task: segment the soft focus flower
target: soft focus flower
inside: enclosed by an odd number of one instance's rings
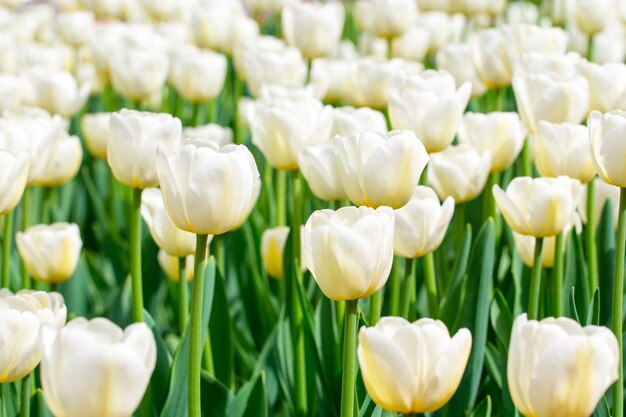
[[[385,38],[393,38],[403,34],[409,27],[417,15],[417,7],[414,0],[362,0],[356,3],[356,15],[357,23],[363,31],[375,36]]]
[[[107,147],[110,136],[110,118],[112,113],[93,113],[85,114],[81,119],[81,128],[85,141],[86,148],[92,156],[99,159],[106,160],[107,156]]]
[[[440,152],[431,155],[428,173],[428,181],[442,201],[451,196],[457,204],[472,200],[480,194],[485,186],[491,167],[491,154],[488,150],[481,153],[468,144],[463,144],[456,146],[451,146]]]
[[[598,227],[600,222],[604,207],[610,199],[612,205],[612,216],[614,228],[617,229],[619,217],[620,187],[609,184],[599,178],[594,178],[595,185],[594,200],[593,204],[595,206],[593,222],[594,227]],[[585,185],[579,199],[578,213],[579,213],[583,223],[588,224],[587,213],[587,199],[588,185]]]
[[[63,223],[55,223],[50,225],[42,224],[30,227],[24,232],[17,232],[16,237],[17,248],[23,263],[31,276],[40,281],[52,284],[57,284],[65,282],[73,275],[78,263],[82,246],[79,227],[75,224]]]
[[[407,204],[395,211],[394,252],[397,256],[408,258],[416,258],[421,257],[436,250],[442,242],[449,224],[454,212],[454,200],[450,197],[446,198],[443,204],[440,204],[437,194],[429,187],[417,186],[411,198]]]
[[[367,207],[345,207],[336,211],[322,210],[314,212],[307,221],[302,236],[303,265],[309,269],[324,294],[332,300],[352,300],[368,297],[382,288],[388,279],[393,259],[393,245],[394,211],[388,207],[381,207],[374,209]]]
[[[110,135],[107,147],[107,160],[116,179],[126,185],[135,188],[147,188],[158,184],[156,168],[156,149],[162,146],[167,153],[173,153],[180,146],[182,128],[180,120],[165,113],[152,113],[123,109],[120,111],[112,114],[110,120]]]
[[[288,45],[297,47],[305,58],[309,60],[313,58],[330,55],[337,47],[342,33],[344,22],[344,8],[342,2],[314,3],[297,2],[282,9],[282,28],[284,37]]]
[[[485,29],[470,35],[469,40],[473,65],[480,80],[485,84],[487,88],[500,88],[510,85],[512,77],[512,70],[507,51],[507,43],[500,29],[494,28]]]
[[[464,327],[451,337],[445,324],[441,321],[424,318],[412,323],[400,317],[382,317],[374,327],[362,328],[359,333],[358,357],[362,376],[367,390],[374,402],[384,409],[401,413],[423,413],[435,411],[447,403],[456,390],[463,376],[471,350],[472,338],[470,331]]]
[[[159,248],[163,249],[170,255],[178,257],[185,257],[195,253],[196,245],[196,239],[194,234],[180,229],[174,225],[168,216],[164,206],[161,190],[157,188],[148,188],[142,193],[141,200],[141,214],[148,228],[153,239]]]
[[[41,330],[39,346],[41,350],[41,381],[44,398],[49,409],[54,416],[81,417],[97,417],[130,416],[138,406],[145,392],[156,363],[156,345],[152,330],[144,323],[136,323],[127,327],[124,331],[108,319],[96,318],[89,321],[83,318],[78,318],[69,322],[64,328],[58,329],[49,325],[44,325]]]
[[[564,55],[567,49],[568,41],[568,33],[559,27],[545,27],[532,24],[514,24],[504,26],[500,28],[504,37],[508,55],[510,62],[514,63],[518,59],[524,54],[528,52],[539,52],[545,54],[551,54]]]
[[[522,149],[524,143],[526,132],[517,113],[511,112],[493,112],[485,114],[468,112],[464,114],[459,125],[458,136],[459,143],[468,143],[481,153],[487,151],[491,152],[491,172],[502,172],[512,165]]]
[[[559,416],[586,417],[591,415],[603,394],[618,377],[618,364],[621,356],[616,338],[610,330],[604,327],[594,326],[581,327],[578,323],[571,319],[563,317],[555,318],[550,317],[540,321],[528,320],[526,314],[522,314],[514,322],[508,354],[507,379],[513,402],[524,416],[548,417]]]
[[[65,42],[72,46],[77,47],[86,43],[95,25],[95,21],[94,14],[90,11],[74,11],[70,12],[60,13],[57,17],[57,30]]]
[[[80,140],[77,136],[70,136],[63,130],[59,129],[51,132],[49,139],[41,143],[36,152],[36,162],[31,162],[30,177],[31,183],[38,186],[51,187],[63,185],[75,177],[79,170],[82,162],[83,155]]]
[[[265,12],[275,12],[279,11],[286,5],[292,2],[294,0],[244,0],[244,2],[249,9],[254,13]]]
[[[430,41],[430,34],[428,30],[421,26],[416,25],[412,25],[404,34],[398,37],[394,38],[391,44],[391,56],[399,58],[421,62],[423,61],[429,51]]]
[[[567,123],[557,124],[539,120],[538,130],[534,138],[534,161],[540,175],[546,177],[555,177],[563,175],[578,179],[583,184],[587,183],[595,176],[595,172],[589,144],[589,132],[586,126]]]
[[[626,164],[624,164],[624,158],[626,155],[626,141],[623,140],[626,135],[626,111],[621,111],[617,110],[606,114],[603,114],[597,111],[593,111],[589,116],[587,124],[589,130],[593,162],[598,176],[608,183],[620,187],[626,187]]]
[[[0,149],[0,216],[7,214],[15,208],[19,202],[27,184],[30,161],[27,152],[21,152],[16,156],[6,151]]]
[[[67,310],[62,296],[56,292],[48,293],[41,291],[35,291],[23,290],[14,295],[8,289],[0,289],[0,343],[3,347],[0,353],[0,383],[8,383],[17,381],[30,373],[38,364],[40,360],[40,354],[38,346],[39,334],[39,329],[42,324],[48,324],[55,327],[62,327],[65,323]]]
[[[191,48],[183,48],[172,53],[169,77],[170,81],[179,94],[186,100],[194,103],[198,103],[211,100],[218,96],[222,90],[226,76],[227,62],[226,57],[220,54],[210,51],[204,51]]]
[[[311,82],[315,89],[317,96],[327,103],[339,103],[349,101],[351,76],[353,71],[353,63],[347,60],[328,58],[317,58],[312,61],[310,74]]]
[[[581,190],[581,185],[579,181],[565,176],[554,178],[540,178],[520,177],[514,178],[508,186],[505,193],[498,185],[494,185],[493,192],[496,204],[511,229],[519,234],[537,237],[545,237],[554,236],[560,233],[571,218],[576,206]]]
[[[308,146],[303,148],[299,153],[298,162],[301,172],[315,196],[326,201],[337,201],[347,199],[347,197],[342,184],[334,148],[334,141],[328,141],[322,143]]]
[[[412,131],[393,131],[388,133],[367,132],[346,137],[337,137],[334,141],[334,148],[342,184],[347,196],[355,205],[372,207],[387,206],[394,208],[400,208],[408,202],[429,159],[424,147]]]
[[[355,133],[360,133],[368,131],[383,132],[387,132],[387,125],[385,117],[382,112],[365,107],[357,108],[347,106],[332,109],[333,122],[330,137],[333,138],[338,135],[341,136],[348,136]]]
[[[179,264],[181,258],[170,255],[162,249],[160,249],[157,256],[158,262],[166,277],[174,282],[179,282],[180,275]],[[195,255],[190,255],[185,258],[185,273],[187,281],[193,280]],[[211,235],[208,239],[212,239]]]
[[[219,148],[227,145],[233,143],[233,133],[231,128],[227,127],[223,127],[217,124],[208,124],[203,126],[191,127],[185,127],[182,131],[182,137],[185,138],[199,139],[215,143]]]
[[[140,102],[146,100],[161,90],[167,80],[169,63],[167,57],[164,52],[153,49],[128,48],[119,50],[110,59],[109,66],[112,85],[119,94],[128,99]]]
[[[468,81],[472,87],[472,92],[471,97],[476,98],[481,96],[486,92],[487,88],[478,76],[475,66],[467,63],[472,61],[472,50],[470,45],[466,43],[449,43],[442,47],[437,54],[436,59],[438,68],[446,71],[453,76],[457,85],[462,85]]]
[[[232,54],[238,43],[258,37],[259,33],[259,27],[257,23],[245,14],[241,6],[240,2],[230,2],[214,1],[195,5],[190,11],[191,30],[195,44],[203,48],[218,50],[227,54]]]
[[[609,21],[609,16],[615,13],[616,3],[614,0],[572,0],[573,17],[577,27],[588,36],[592,36],[604,29]]]
[[[536,239],[534,236],[526,235],[522,235],[516,232],[512,232],[517,251],[525,265],[532,269],[534,262],[534,258]],[[555,263],[555,258],[556,236],[550,236],[543,239],[541,262],[542,268],[552,268]],[[569,222],[565,227],[563,231],[564,238],[567,239],[573,226],[575,229],[576,233],[580,234],[582,227],[579,216],[575,214],[573,217],[574,221]],[[563,246],[563,251],[565,251],[565,246]]]
[[[6,110],[16,110],[25,103],[28,87],[28,83],[24,78],[14,75],[4,73],[0,73],[0,112],[4,112]]]
[[[264,267],[268,275],[273,278],[280,279],[283,277],[283,256],[285,244],[289,234],[290,228],[285,226],[280,226],[270,229],[266,229],[263,233],[261,239],[261,255]]]
[[[451,143],[455,135],[458,124],[468,102],[471,92],[471,84],[465,83],[457,91],[454,78],[445,71],[427,70],[421,73],[404,73],[395,77],[389,91],[389,111],[392,127],[396,129],[405,129],[412,130],[423,144],[429,153],[441,151]]]
[[[53,114],[59,114],[65,117],[70,117],[77,113],[84,105],[90,93],[90,85],[86,83],[79,87],[76,80],[69,72],[63,71],[56,71],[52,72],[47,69],[35,69],[27,72],[26,77],[28,81],[29,89],[26,97],[26,101],[29,105],[42,108]]]
[[[626,109],[626,64],[619,62],[600,65],[584,61],[580,65],[581,74],[585,77],[589,85],[589,89],[590,101],[589,106],[590,110],[596,110],[602,112],[608,112],[613,110]]]
[[[209,142],[192,141],[186,141],[176,154],[168,155],[162,147],[157,150],[157,170],[165,207],[170,218],[177,227],[196,234],[223,234],[240,226],[247,218],[257,200],[261,185],[259,172],[251,152],[244,145],[230,145],[220,148]]]

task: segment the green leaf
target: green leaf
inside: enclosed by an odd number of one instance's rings
[[[269,413],[266,395],[265,374],[261,373],[243,386],[237,394],[234,400],[227,406],[226,415],[229,417],[267,417]]]
[[[358,417],[394,417],[394,413],[383,409],[379,406],[374,403],[369,395],[367,395],[362,404],[359,412]]]
[[[616,242],[613,221],[613,212],[611,199],[609,199],[603,208],[600,222],[597,230],[596,237],[599,273],[598,276],[600,289],[599,294],[599,299],[603,301],[600,305],[600,324],[607,325],[611,319],[612,309],[613,276],[614,272]]]
[[[600,315],[600,305],[601,305],[599,297],[599,287],[594,292],[587,312],[586,325],[599,325]]]
[[[171,355],[167,346],[161,335],[161,333],[153,318],[148,311],[144,310],[144,321],[151,329],[156,342],[157,354],[156,365],[150,380],[150,384],[143,401],[149,400],[157,415],[161,412],[167,397],[168,390],[167,381],[172,359]]]
[[[465,282],[464,277],[466,275],[471,247],[472,237],[472,230],[471,225],[467,224],[459,254],[455,261],[451,275],[452,277],[449,285],[440,303],[440,319],[448,326],[450,331],[453,332],[456,330],[458,321],[460,317],[459,301],[461,300]]]
[[[15,417],[19,411],[18,394],[14,384],[5,383],[0,385],[0,417]]]
[[[491,304],[491,312],[490,317],[492,326],[498,338],[504,347],[508,347],[513,323],[513,318],[505,298],[500,291],[501,290],[495,289],[494,298]]]
[[[211,337],[211,342],[214,364],[216,378],[229,388],[234,385],[234,359],[235,355],[232,329],[232,322],[229,311],[228,302],[225,290],[223,277],[216,271],[215,287],[212,308],[209,323],[209,330],[211,335],[217,335],[220,337]]]
[[[592,416],[593,417],[611,417],[611,413],[609,404],[605,394],[600,400]]]
[[[470,417],[490,417],[492,412],[491,396],[487,396],[472,413]]]
[[[202,371],[201,376],[201,390],[202,412],[203,417],[228,417],[227,410],[234,399],[234,395],[220,382],[209,375],[206,371]]]

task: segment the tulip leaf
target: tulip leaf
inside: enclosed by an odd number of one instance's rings
[[[487,396],[478,406],[472,413],[470,417],[490,417],[492,412],[492,406],[491,397]]]
[[[269,413],[266,395],[265,373],[260,373],[247,383],[241,388],[232,402],[228,405],[225,415],[229,417],[267,417]]]
[[[150,384],[142,402],[146,402],[153,405],[158,414],[162,410],[168,391],[167,381],[168,375],[172,361],[172,357],[166,344],[161,335],[161,332],[153,318],[148,311],[144,310],[144,321],[150,327],[155,339],[157,350],[157,356],[155,368],[150,380]]]
[[[505,298],[500,291],[501,290],[495,289],[494,298],[491,304],[491,308],[490,317],[492,326],[498,338],[504,347],[508,347],[513,323],[512,315]]]
[[[6,383],[0,383],[0,417],[13,417],[17,415],[19,410],[18,398],[18,394],[14,384]]]
[[[613,213],[612,202],[609,198],[602,211],[601,219],[597,231],[596,238],[598,260],[599,297],[602,302],[600,305],[600,324],[607,325],[610,321],[612,310],[612,294],[616,243],[613,220]]]
[[[586,320],[586,325],[599,325],[600,315],[600,307],[599,290],[597,287],[593,294],[588,310]]]
[[[210,312],[209,329],[211,335],[219,335],[219,337],[212,337],[211,342],[214,364],[216,378],[220,381],[227,387],[232,387],[234,383],[234,359],[235,355],[232,330],[232,322],[229,311],[228,302],[225,290],[224,278],[216,270],[215,286],[211,314]]]
[[[362,403],[358,417],[393,417],[395,413],[382,409],[380,406],[376,405],[369,395],[367,395]]]
[[[234,399],[234,395],[222,383],[210,376],[204,369],[202,372],[201,388],[202,414],[203,417],[228,417],[227,410]]]
[[[42,389],[38,388],[36,392],[31,396],[31,403],[30,416],[43,417],[53,417],[45,402]]]
[[[592,413],[592,417],[611,417],[611,413],[609,403],[605,394],[600,400],[593,414]]]

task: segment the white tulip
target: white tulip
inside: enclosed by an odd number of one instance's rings
[[[593,162],[598,176],[611,185],[615,185],[621,187],[626,187],[626,164],[624,164],[624,158],[626,155],[626,144],[623,139],[626,134],[626,111],[616,111],[605,114],[595,111],[591,112],[587,122],[589,130]]]
[[[526,52],[514,61],[514,72],[517,74],[543,74],[563,78],[571,78],[576,76],[580,72],[578,68],[582,60],[579,54],[574,51],[564,55],[558,54],[547,54],[539,52]]]
[[[440,49],[436,57],[438,68],[448,72],[453,76],[457,85],[462,85],[467,82],[471,83],[472,89],[471,97],[476,98],[481,96],[486,92],[487,88],[483,82],[479,79],[475,66],[466,64],[472,61],[472,50],[470,44],[464,43],[449,43]]]
[[[30,164],[29,158],[27,152],[21,152],[16,156],[10,153],[0,149],[0,216],[7,214],[15,208],[21,199],[27,183]]]
[[[333,116],[333,122],[330,137],[341,136],[349,136],[350,134],[361,133],[368,131],[383,132],[387,132],[387,123],[384,114],[380,111],[371,109],[367,107],[355,108],[347,106],[345,107],[333,108],[332,114]]]
[[[264,267],[268,275],[273,278],[280,279],[283,277],[283,256],[285,245],[291,228],[285,226],[275,227],[276,228],[266,229],[263,233],[261,239],[261,255]]]
[[[90,11],[73,11],[59,14],[57,17],[57,30],[65,42],[75,47],[85,44],[88,40],[95,25],[95,19],[94,14]]]
[[[394,57],[421,62],[423,61],[429,51],[430,41],[430,34],[428,30],[418,25],[413,25],[402,35],[392,40],[392,56]]]
[[[110,118],[112,113],[95,113],[85,114],[81,119],[81,128],[85,141],[86,148],[92,156],[99,159],[106,160],[107,156],[107,147],[110,136]]]
[[[157,255],[158,262],[166,277],[174,282],[179,282],[180,276],[180,269],[179,269],[181,258],[170,255],[162,249],[160,249]],[[185,258],[185,273],[187,281],[193,281],[195,255],[190,255]],[[212,241],[212,236],[210,236],[208,242]]]
[[[588,36],[592,36],[601,31],[606,27],[610,19],[608,17],[614,13],[617,5],[614,0],[574,0],[572,3],[574,21],[575,21],[577,27]]]
[[[326,201],[336,201],[343,200],[347,198],[346,194],[343,188],[335,154],[333,141],[328,141],[322,143],[308,146],[303,148],[299,153],[298,161],[301,172],[315,196]]]
[[[217,124],[209,124],[201,126],[182,128],[182,138],[202,139],[201,140],[215,143],[219,148],[233,143],[233,133],[231,128],[227,127],[223,127]]]
[[[133,100],[141,102],[147,99],[160,91],[164,85],[167,79],[169,62],[167,56],[162,51],[134,48],[123,49],[116,53],[110,58],[109,67],[111,74],[111,82],[116,91],[124,97]]]
[[[347,60],[326,58],[317,58],[312,61],[310,79],[311,77],[311,84],[315,87],[316,95],[326,102],[331,103],[339,103],[349,101],[351,76],[353,71],[353,63]]]
[[[581,74],[585,77],[589,84],[590,106],[590,110],[596,110],[605,113],[614,110],[626,110],[626,64],[619,62],[600,65],[585,61],[580,64]]]
[[[358,26],[365,32],[383,38],[393,38],[403,34],[409,27],[417,15],[417,7],[415,1],[411,0],[363,0],[356,3],[356,17]]]
[[[32,69],[25,74],[30,88],[25,100],[29,105],[42,108],[53,114],[59,114],[65,117],[70,117],[77,113],[84,105],[89,95],[91,87],[89,84],[84,84],[79,87],[76,80],[69,72],[63,71],[56,71],[52,72],[46,69]]]
[[[203,51],[192,48],[183,48],[173,52],[171,56],[171,61],[169,79],[173,86],[185,100],[195,103],[205,102],[213,99],[219,95],[222,90],[226,76],[227,62],[226,57],[220,54],[209,51]]]
[[[500,88],[510,85],[512,77],[512,70],[511,65],[507,51],[508,45],[500,29],[494,28],[489,29],[485,29],[470,35],[469,40],[473,64],[480,80],[484,83],[487,88]]]

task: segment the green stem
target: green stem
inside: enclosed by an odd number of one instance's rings
[[[291,230],[293,234],[293,238],[292,242],[293,246],[293,256],[296,261],[300,262],[301,253],[300,246],[300,227],[302,223],[302,206],[303,192],[299,173],[298,169],[291,172],[293,199],[292,225]]]
[[[589,35],[587,39],[586,59],[591,62],[592,61],[593,49],[593,35]]]
[[[130,234],[129,238],[130,248],[130,269],[132,285],[132,318],[134,322],[143,322],[143,306],[141,252],[141,213],[140,213],[142,189],[137,188],[133,188],[132,204],[130,216]]]
[[[209,100],[206,105],[207,123],[217,123],[216,106],[217,98],[214,99],[210,100]]]
[[[525,140],[522,150],[521,156],[522,164],[522,176],[532,177],[532,164],[530,150],[530,140],[528,136]]]
[[[593,180],[587,184],[587,205],[586,209],[587,223],[585,229],[585,248],[587,257],[588,277],[590,290],[592,295],[598,285],[598,279],[597,250],[595,240],[595,224],[594,220],[595,216],[595,181]]]
[[[27,187],[24,192],[22,199],[22,217],[21,230],[24,231],[30,226],[32,195],[32,189],[29,187]],[[21,275],[21,289],[29,289],[31,286],[31,280],[28,272],[25,266],[22,264]]]
[[[623,303],[624,259],[626,250],[626,188],[621,188],[620,193],[619,220],[618,224],[617,247],[615,255],[615,265],[613,289],[613,301],[612,322],[613,330],[617,338],[619,348],[617,352],[623,352]],[[618,367],[618,378],[614,385],[613,394],[613,417],[623,417],[623,387],[624,381],[623,364],[620,359]]]
[[[415,291],[415,278],[413,275],[413,258],[405,258],[404,280],[403,285],[402,300],[400,312],[401,316],[406,318],[409,316],[410,310],[411,299]]]
[[[343,361],[342,387],[341,404],[341,412],[340,417],[353,417],[354,411],[354,405],[356,378],[356,351],[358,299],[356,300],[350,300],[346,301],[344,332]]]
[[[188,413],[189,417],[201,417],[201,394],[200,390],[201,376],[202,342],[202,309],[204,289],[204,270],[206,265],[207,255],[207,247],[208,235],[198,234],[196,237],[196,251],[194,263],[194,276],[193,280],[190,325],[189,365],[188,384]]]
[[[31,374],[26,375],[21,381],[21,390],[20,413],[20,417],[30,417],[30,397],[31,389],[30,384]]]
[[[10,289],[11,285],[10,274],[10,262],[11,250],[13,239],[13,233],[14,211],[12,210],[4,216],[3,246],[2,249],[2,274],[1,287],[4,288]]]
[[[219,273],[223,277],[225,277],[225,272],[224,243],[224,235],[217,235],[213,237],[211,245],[214,258],[215,256],[216,263],[216,267]]]
[[[52,209],[50,206],[52,197],[52,188],[44,186],[42,188],[42,192],[41,196],[42,196],[40,204],[40,220],[42,224],[48,224],[51,218],[50,213]]]
[[[402,282],[401,277],[398,272],[397,261],[396,263],[397,258],[395,258],[391,273],[389,280],[390,289],[389,306],[389,315],[393,316],[397,316],[399,313],[401,286]]]
[[[562,232],[555,237],[555,250],[554,254],[555,258],[553,271],[554,279],[554,311],[553,313],[555,317],[561,317],[563,314],[562,302],[563,304],[563,285],[564,263],[564,243],[565,239],[564,232]]]
[[[275,170],[276,194],[276,217],[275,221],[276,226],[282,226],[286,225],[286,210],[287,202],[286,198],[287,180],[287,173],[283,171],[279,170]]]
[[[460,203],[456,205],[454,214],[455,220],[455,242],[459,242],[461,244],[465,230],[465,224],[466,226],[465,217],[465,203]]]
[[[544,239],[541,237],[537,237],[535,242],[534,261],[532,269],[530,288],[530,294],[528,310],[528,319],[538,319],[538,315],[540,296],[542,265],[542,251]]]
[[[378,321],[380,319],[382,306],[382,289],[371,295],[370,300],[370,312],[369,316],[370,320],[369,325],[374,326]]]
[[[488,181],[483,193],[483,220],[486,220],[490,217],[495,220],[497,217],[497,211],[493,194],[492,190],[494,185],[499,184],[499,173],[491,173],[488,178]]]
[[[199,103],[193,103],[191,104],[192,110],[191,117],[190,117],[188,125],[191,126],[198,126],[200,121],[199,120],[201,116],[200,111],[201,104]]]
[[[186,277],[186,257],[179,257],[179,273],[178,294],[179,316],[179,330],[181,337],[184,333],[187,324],[189,307],[188,294],[188,285]]]
[[[434,319],[438,317],[438,300],[437,291],[436,274],[434,262],[434,256],[432,252],[423,256],[424,280],[427,292],[428,302],[429,317]]]

